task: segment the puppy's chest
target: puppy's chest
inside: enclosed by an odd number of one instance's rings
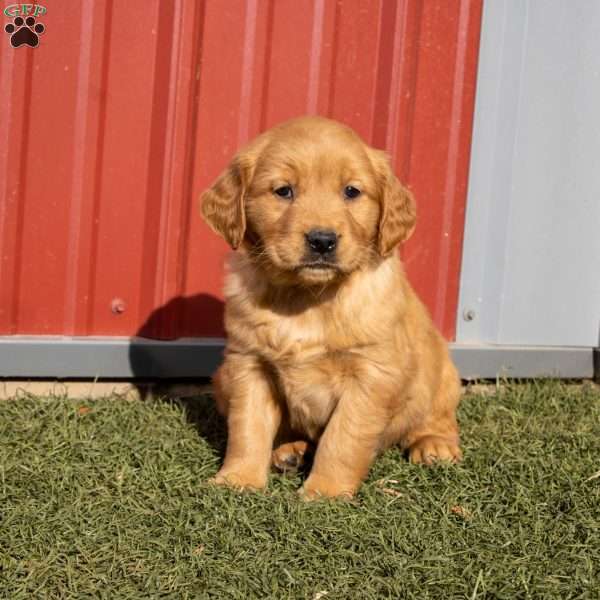
[[[357,348],[371,344],[374,340],[368,328],[354,315],[348,315],[341,311],[312,310],[296,315],[284,315],[266,312],[253,324],[250,336],[255,350],[267,360],[279,364],[288,364],[295,367],[311,363],[318,358],[334,358],[342,354],[350,353]]]
[[[324,353],[315,359],[290,363],[283,362],[271,363],[272,370],[277,380],[277,385],[287,406],[290,423],[293,429],[306,433],[312,439],[317,439],[330,417],[351,376],[341,364],[347,364],[353,360],[349,354],[338,354]]]
[[[353,376],[353,364],[359,359],[356,353],[362,342],[354,337],[348,329],[341,332],[336,329],[332,320],[328,322],[324,319],[306,317],[302,319],[277,319],[265,327],[263,331],[257,330],[257,337],[262,338],[259,351],[277,380],[277,385],[281,392],[287,405],[291,424],[294,429],[305,432],[309,437],[316,439],[329,419],[345,387]]]
[[[313,439],[317,438],[329,419],[337,403],[354,380],[359,377],[365,362],[371,360],[390,329],[384,330],[374,329],[367,306],[363,311],[347,311],[337,306],[335,310],[313,310],[289,315],[283,314],[279,311],[264,310],[249,312],[228,327],[230,348],[257,355],[268,368],[269,375],[273,378],[287,405],[291,425],[295,429],[303,432]]]

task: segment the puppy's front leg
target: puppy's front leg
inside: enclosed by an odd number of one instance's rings
[[[224,464],[212,481],[217,484],[243,488],[251,488],[260,489],[265,487],[270,466],[273,442],[281,421],[281,409],[274,394],[267,376],[259,364],[249,357],[238,357],[229,355],[220,372],[222,393],[226,394],[228,433],[227,449]]]
[[[312,469],[301,491],[306,498],[312,498],[320,496],[332,497],[353,495],[367,475],[370,467],[379,449],[388,418],[386,407],[373,400],[374,396],[367,396],[358,384],[354,384],[341,398],[318,444]]]

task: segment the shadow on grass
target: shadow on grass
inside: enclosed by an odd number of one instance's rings
[[[152,395],[148,394],[144,400],[149,401],[161,401],[179,407],[183,412],[188,423],[194,427],[199,437],[205,441],[216,453],[221,463],[224,461],[227,439],[227,427],[226,420],[218,412],[211,394],[207,393],[192,397],[179,397],[175,394],[156,394],[155,390]],[[314,458],[314,450],[310,449],[305,455],[303,464],[297,469],[292,469],[288,472],[280,471],[273,466],[271,471],[282,476],[299,477],[300,481],[304,481],[310,472]]]
[[[192,397],[181,397],[183,398],[165,396],[159,397],[163,401],[174,404],[182,409],[187,420],[196,430],[199,436],[207,442],[217,453],[220,459],[223,460],[225,453],[227,437],[227,428],[225,419],[217,412],[216,407],[211,395],[207,393],[200,396]]]

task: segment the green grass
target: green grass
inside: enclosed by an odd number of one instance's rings
[[[408,465],[398,450],[391,450],[378,460],[355,502],[301,502],[296,493],[301,478],[273,476],[266,493],[237,493],[204,483],[217,470],[224,443],[223,426],[206,396],[187,402],[131,401],[115,398],[93,401],[27,397],[0,402],[0,598],[304,598],[308,599],[389,598],[600,598],[600,477],[589,479],[600,470],[600,391],[592,386],[538,383],[506,386],[490,397],[467,394],[459,412],[466,460],[459,466],[441,466],[430,469]]]

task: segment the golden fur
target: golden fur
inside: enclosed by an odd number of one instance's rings
[[[378,452],[395,443],[406,449],[412,462],[461,459],[455,413],[460,394],[459,380],[444,341],[406,279],[395,249],[414,229],[415,211],[413,196],[395,178],[385,154],[366,145],[354,131],[336,122],[318,117],[305,117],[286,122],[264,133],[239,152],[213,186],[202,195],[202,212],[208,224],[238,250],[231,259],[225,287],[227,344],[224,362],[214,378],[217,405],[228,421],[228,441],[225,462],[213,481],[238,487],[264,488],[271,463],[281,468],[298,465],[311,446],[316,446],[313,467],[302,489],[306,497],[352,495],[362,482]],[[316,255],[307,235],[316,230],[336,233],[334,253]],[[351,187],[360,194],[350,199]]]

